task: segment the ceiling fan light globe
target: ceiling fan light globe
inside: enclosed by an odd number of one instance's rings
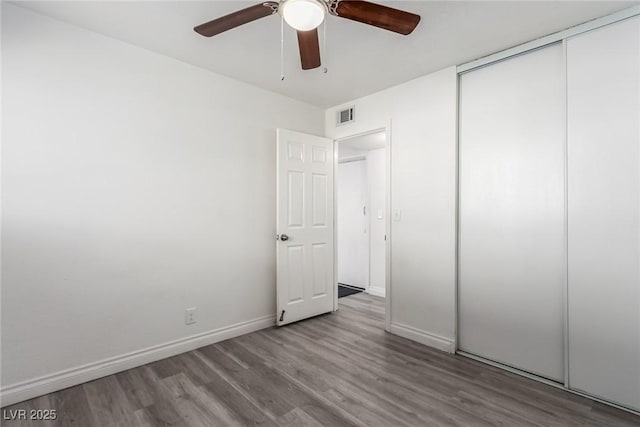
[[[326,10],[324,4],[317,0],[287,0],[282,2],[279,9],[282,16],[289,26],[299,31],[309,31],[318,27],[324,21]]]

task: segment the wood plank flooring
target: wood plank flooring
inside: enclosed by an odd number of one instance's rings
[[[54,421],[3,421],[3,426],[79,426],[320,426],[640,426],[639,417],[528,379],[458,356],[450,355],[384,332],[383,327],[384,300],[364,293],[340,299],[340,311],[280,328],[272,328],[229,340],[21,403],[2,409],[55,409],[59,417]]]

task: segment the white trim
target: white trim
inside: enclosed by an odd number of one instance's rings
[[[386,200],[385,213],[386,217],[385,222],[385,250],[386,254],[385,261],[385,331],[391,331],[392,315],[391,293],[392,273],[392,249],[391,242],[392,236],[391,219],[392,193],[391,189],[392,175],[392,122],[390,119],[386,125],[385,158],[385,174]]]
[[[566,39],[562,41],[563,57],[563,120],[564,124],[563,135],[563,161],[564,175],[563,173],[564,184],[563,188],[564,194],[563,243],[564,284],[563,295],[563,368],[564,373],[563,383],[566,388],[570,388],[570,379],[569,375],[570,371],[569,362],[569,309],[568,272],[569,266],[568,229],[569,225],[568,216],[568,172],[569,168],[568,155],[568,92],[567,57],[567,43]]]
[[[455,241],[454,268],[454,311],[453,315],[454,319],[454,351],[459,348],[459,331],[460,327],[459,292],[460,265],[459,261],[460,247],[460,104],[460,74],[456,74],[456,111],[455,118],[456,122],[455,131],[455,199],[455,208],[454,212],[455,218],[455,224],[454,237]]]
[[[640,415],[640,412],[630,408],[623,406],[617,404],[574,389],[567,388],[562,383],[549,380],[509,366],[478,356],[458,350],[456,354],[472,359],[481,363],[487,364],[527,378],[565,391],[601,403],[630,413],[636,415]]]
[[[366,292],[371,295],[384,298],[386,293],[385,289],[381,288],[369,287]]]
[[[221,341],[246,334],[275,325],[275,315],[269,315],[209,331],[128,353],[72,368],[3,387],[0,391],[0,406],[6,406],[100,378],[186,352]]]
[[[337,243],[338,239],[337,230],[338,229],[337,222],[337,175],[339,160],[338,140],[334,140],[333,143],[334,163],[333,172],[333,229],[333,255],[334,253],[333,268],[334,296],[333,312],[339,310],[338,293],[338,252]]]
[[[405,325],[392,322],[390,326],[390,332],[394,334],[433,348],[450,353],[455,353],[455,347],[454,340],[424,331]]]
[[[640,14],[640,6],[634,6],[618,12],[599,18],[590,21],[544,37],[483,57],[460,65],[456,68],[459,74],[496,62],[501,61],[514,56],[552,44],[559,42],[570,37],[590,31]]]

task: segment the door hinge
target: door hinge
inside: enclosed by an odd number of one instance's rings
[[[285,310],[282,310],[281,315],[279,320],[280,322],[284,321],[284,318]]]

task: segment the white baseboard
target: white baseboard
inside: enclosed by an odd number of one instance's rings
[[[371,295],[380,297],[384,298],[385,296],[385,289],[383,288],[378,288],[370,287],[367,289],[367,293],[368,293]]]
[[[270,315],[187,337],[144,349],[106,359],[3,387],[0,391],[0,407],[6,406],[106,376],[189,351],[221,341],[249,333],[275,325],[275,316]]]
[[[394,334],[443,351],[450,353],[455,353],[455,349],[454,340],[440,336],[405,325],[392,322],[390,328],[390,332]]]

